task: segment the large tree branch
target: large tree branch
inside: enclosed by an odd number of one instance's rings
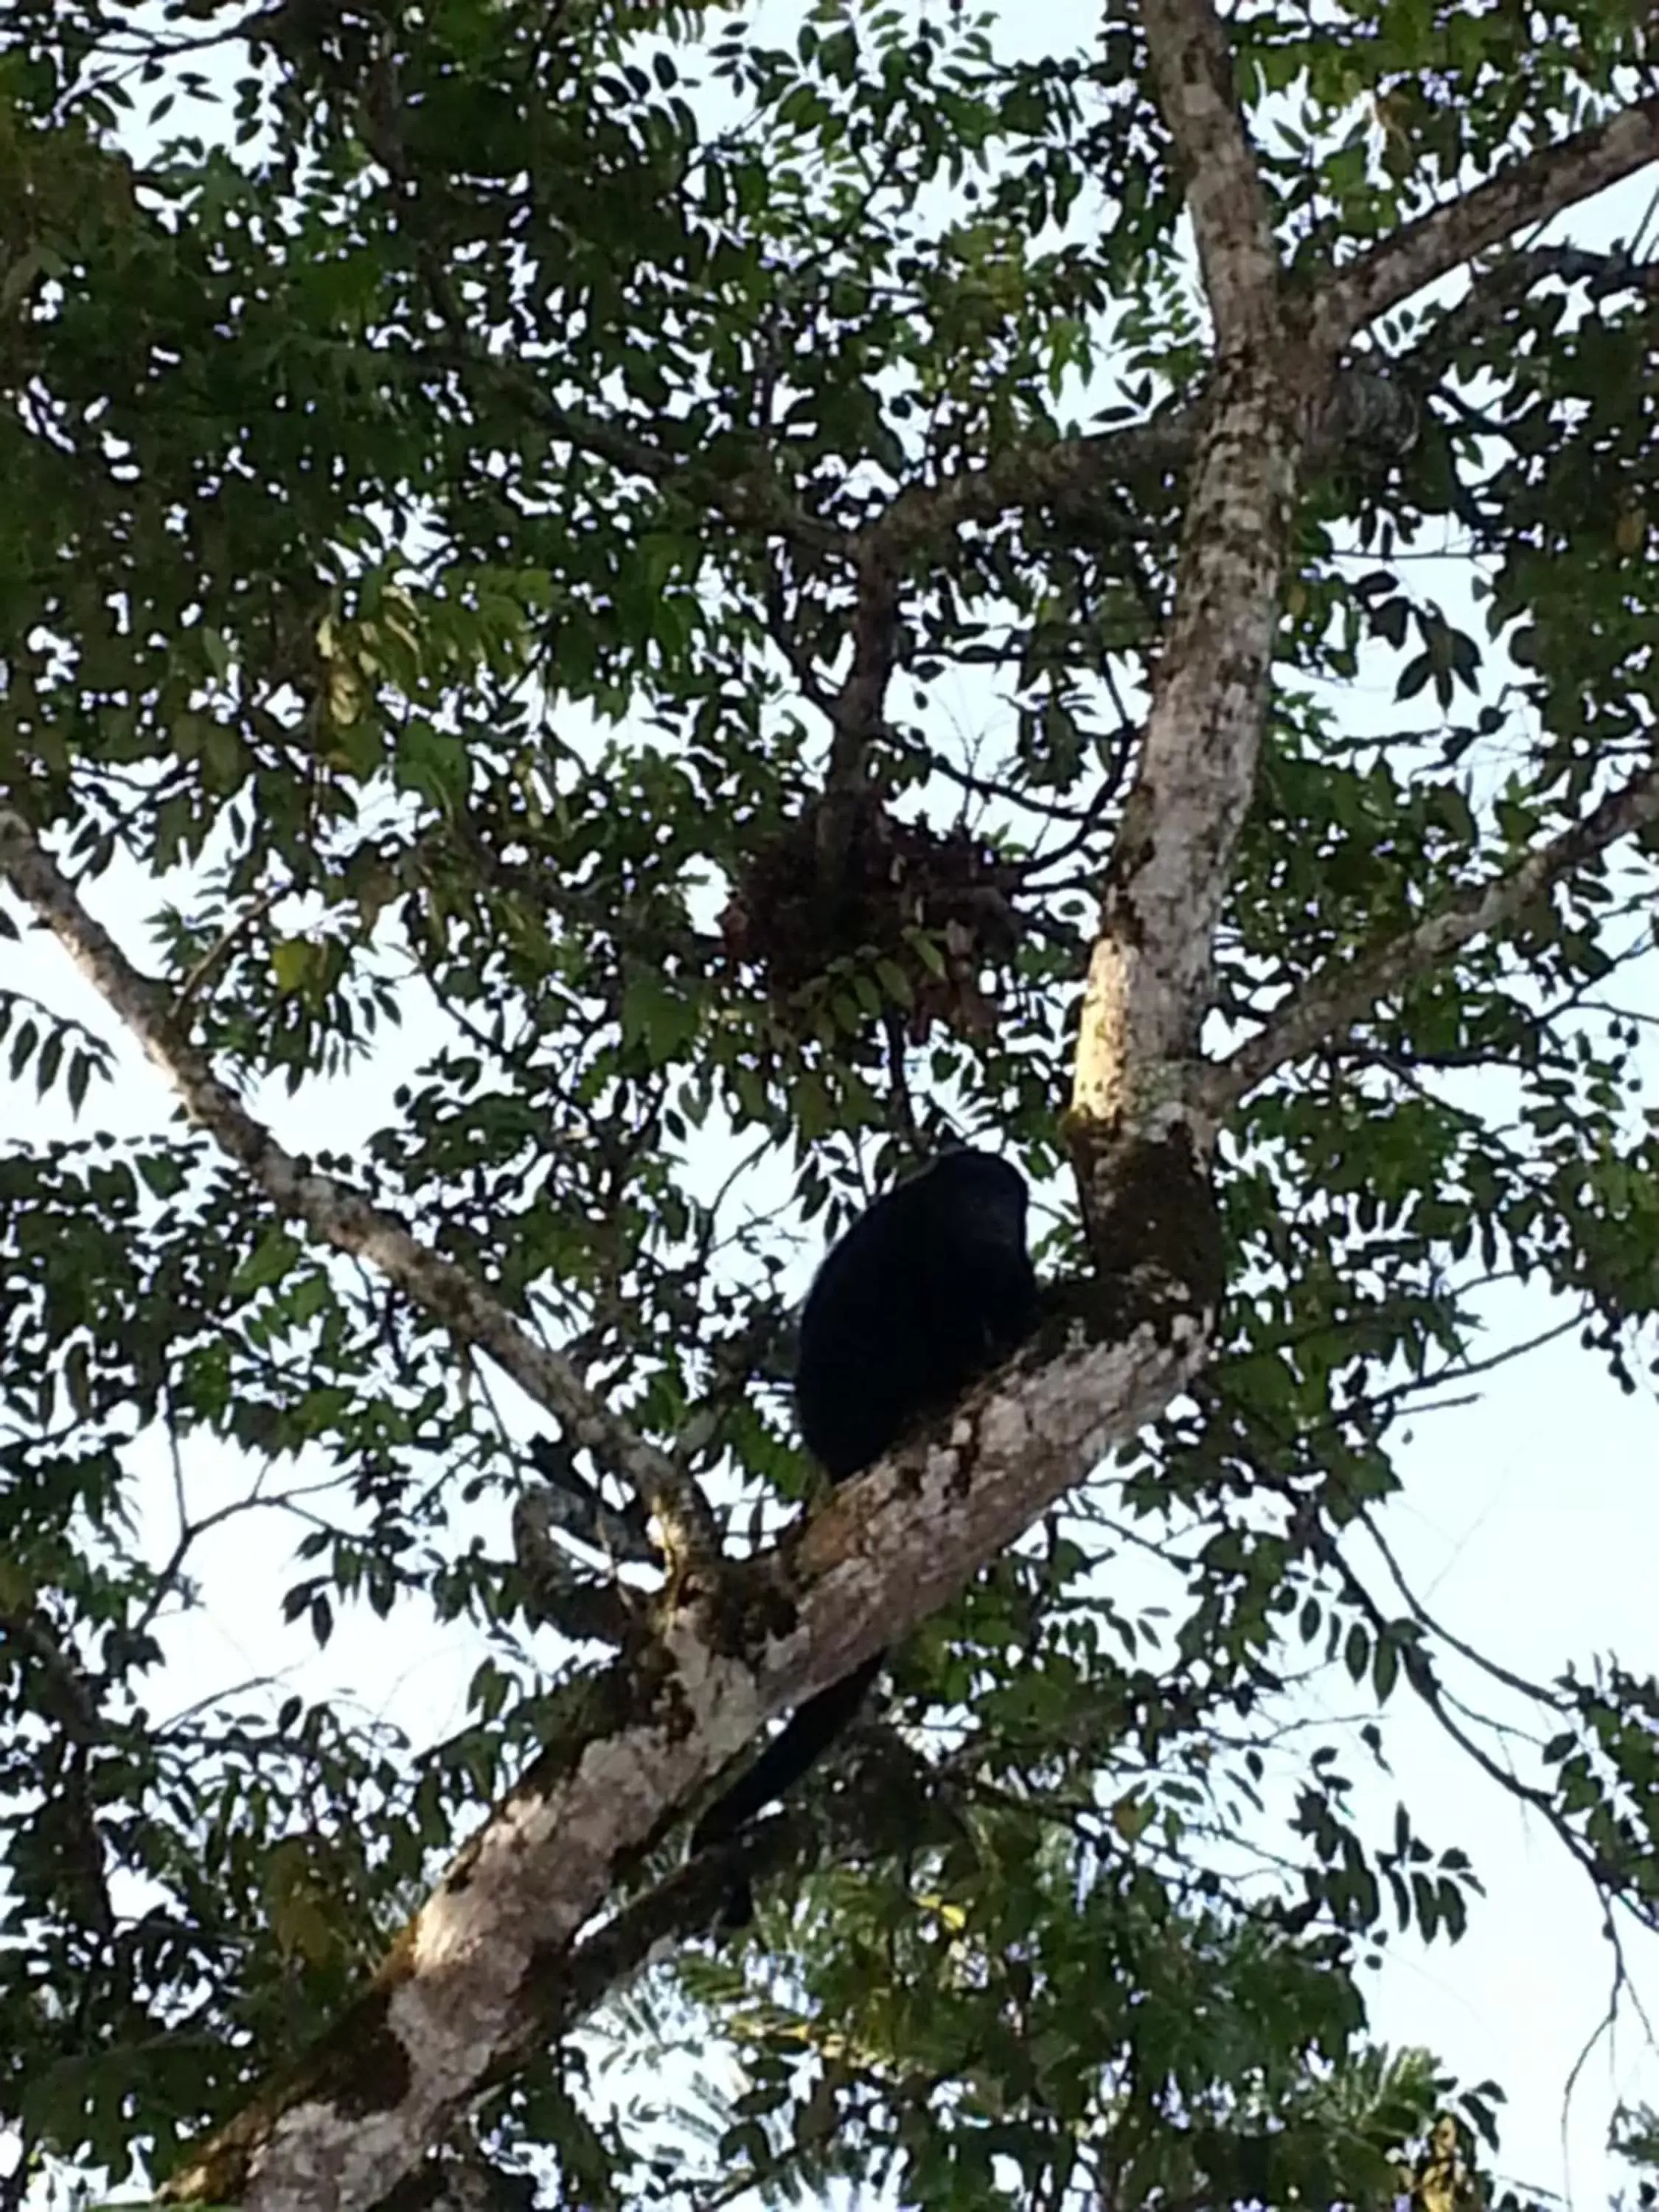
[[[1040,444],[1022,441],[1008,446],[981,465],[945,475],[933,483],[908,484],[862,534],[866,540],[880,539],[899,557],[944,546],[966,525],[992,526],[1006,516],[1049,504],[1088,503],[1098,489],[1148,475],[1166,476],[1184,469],[1194,447],[1201,417],[1198,407],[1186,407],[1128,428]]]
[[[1286,539],[1299,454],[1293,413],[1269,363],[1249,359],[1226,368],[1212,423],[1193,471],[1173,620],[1154,673],[1146,738],[1103,890],[1102,929],[1091,958],[1074,1075],[1073,1113],[1106,1135],[1155,1126],[1146,1117],[1180,1099],[1209,994],[1214,939],[1224,899],[1231,854],[1251,795],[1270,674]]]
[[[1142,0],[1140,9],[1161,111],[1173,138],[1194,231],[1204,285],[1222,350],[1275,327],[1280,270],[1269,205],[1235,91],[1231,47],[1210,0]]]
[[[1590,813],[1485,886],[1466,895],[1374,951],[1358,955],[1314,977],[1289,1005],[1269,1019],[1261,1030],[1205,1076],[1198,1089],[1207,1111],[1218,1119],[1273,1071],[1362,1021],[1379,1000],[1434,970],[1462,945],[1510,922],[1557,882],[1622,838],[1659,818],[1659,764],[1655,764],[1602,800]]]
[[[912,1444],[837,1490],[823,1510],[768,1557],[741,1570],[744,1603],[717,1606],[685,1584],[664,1591],[647,1649],[561,1693],[564,1729],[461,1853],[362,1998],[289,2075],[271,2084],[168,2187],[174,2201],[240,2204],[248,2212],[364,2212],[384,2197],[474,2096],[574,2019],[641,1956],[641,1934],[678,1932],[702,1888],[700,1873],[674,1879],[672,1899],[632,1909],[571,1956],[568,1948],[625,1868],[697,1784],[752,1737],[764,1717],[835,1681],[941,1606],[1107,1453],[1158,1415],[1201,1364],[1218,1285],[1207,1194],[1181,1147],[1146,1147],[1140,1161],[1141,1215],[1164,1208],[1164,1237],[1109,1290],[1115,1341],[1091,1346],[1064,1321],[953,1413],[934,1438]]]
[[[1425,285],[1506,239],[1523,225],[1537,223],[1659,158],[1659,97],[1638,102],[1603,124],[1517,160],[1491,179],[1402,228],[1349,267],[1335,272],[1321,297],[1316,325],[1322,342],[1334,351],[1346,344],[1357,331]]]
[[[0,809],[0,873],[66,948],[76,965],[132,1033],[179,1097],[190,1119],[245,1169],[284,1217],[297,1218],[323,1243],[370,1262],[457,1336],[486,1352],[534,1401],[557,1416],[571,1441],[592,1450],[603,1464],[623,1475],[657,1517],[671,1562],[690,1564],[712,1559],[719,1549],[712,1517],[696,1485],[594,1396],[570,1361],[538,1341],[462,1269],[422,1243],[398,1221],[333,1177],[318,1175],[278,1145],[268,1129],[251,1116],[178,1027],[176,1006],[164,988],[137,969],[94,918],[20,815]]]
[[[1074,1070],[1071,1127],[1097,1257],[1109,1268],[1118,1260],[1109,1210],[1119,1144],[1182,1124],[1197,1160],[1206,1160],[1214,1129],[1195,1111],[1188,1076],[1210,992],[1214,939],[1225,896],[1231,853],[1252,793],[1268,690],[1290,520],[1307,434],[1328,401],[1328,363],[1292,343],[1280,319],[1279,273],[1253,155],[1234,104],[1225,40],[1208,0],[1141,0],[1164,112],[1188,177],[1188,203],[1221,345],[1200,441],[1190,476],[1172,620],[1153,674],[1145,743],[1103,890],[1101,929],[1091,959]]]

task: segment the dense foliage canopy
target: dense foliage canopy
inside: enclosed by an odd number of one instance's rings
[[[1506,1691],[1532,1735],[1501,1745],[1444,1686],[1473,1656],[1380,1571],[1400,1418],[1483,1361],[1482,1291],[1511,1277],[1546,1286],[1621,1378],[1646,1373],[1659,1295],[1659,1121],[1638,1096],[1659,878],[1659,471],[1654,28],[1638,0],[1148,0],[1129,12],[819,2],[736,16],[696,0],[283,0],[254,16],[211,1],[12,0],[0,27],[0,1022],[17,1109],[0,1104],[0,2116],[27,2151],[0,2203],[66,2162],[259,2204],[375,2203],[429,2150],[432,2202],[505,2202],[516,2170],[551,2204],[716,2203],[849,2178],[926,2205],[1377,2203],[1413,2157],[1425,2205],[1465,2199],[1491,2100],[1366,2048],[1358,1969],[1385,1928],[1455,1938],[1477,1879],[1444,1806],[1370,1832],[1332,1730],[1285,1737],[1289,1680],[1328,1667],[1385,1709],[1419,1700],[1549,1826],[1622,1929],[1659,1913],[1659,1689],[1632,1656]],[[890,1483],[783,1564],[809,1634],[711,1558],[767,1550],[812,1488],[789,1418],[790,1316],[815,1255],[872,1194],[950,1136],[1005,1152],[1031,1175],[1056,1316],[1012,1403],[962,1448],[1005,1470],[990,1525],[861,1554],[858,1534],[928,1510]],[[887,1703],[755,1850],[763,1917],[743,1942],[702,1942],[720,1881],[677,1871],[695,1788],[834,1662],[809,1596],[836,1574],[860,1657],[915,1620]],[[169,1674],[210,1537],[257,1512],[259,1586],[206,1593],[314,1648],[363,1607],[410,1651],[445,1632],[471,1679],[465,1728],[411,1741],[339,1699]],[[336,2096],[378,2179],[188,2162],[185,2148],[294,2067],[266,2109]],[[450,1969],[454,2052],[428,2078],[382,2022]],[[361,1148],[279,1147],[296,1114],[371,1095],[380,1120]],[[1216,1214],[1146,1166],[1175,1117]],[[492,1804],[484,1837],[364,1996],[374,1967]],[[513,2021],[465,1977],[490,1945],[515,1957]],[[1139,1396],[1082,1349],[1139,1343]],[[473,1943],[465,1887],[520,1918]],[[102,996],[89,1021],[44,922]]]

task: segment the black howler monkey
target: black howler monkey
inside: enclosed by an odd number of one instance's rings
[[[989,1154],[965,1148],[947,1152],[880,1199],[854,1223],[823,1262],[803,1309],[794,1389],[802,1439],[835,1483],[860,1473],[927,1419],[943,1413],[979,1378],[1011,1354],[1036,1326],[1038,1288],[1026,1246],[1027,1183],[1018,1170]],[[880,1653],[805,1702],[743,1775],[703,1814],[692,1832],[692,1851],[726,1838],[794,1784],[851,1719],[886,1655]],[[728,1899],[725,1924],[741,1927],[753,1914],[745,1884]]]

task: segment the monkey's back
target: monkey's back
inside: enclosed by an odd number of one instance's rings
[[[1018,1170],[985,1153],[951,1152],[877,1201],[842,1237],[819,1271],[803,1310],[796,1389],[802,1438],[834,1480],[842,1480],[870,1464],[923,1420],[952,1405],[972,1382],[1014,1351],[1035,1323],[1036,1278],[1025,1247],[1026,1186]]]

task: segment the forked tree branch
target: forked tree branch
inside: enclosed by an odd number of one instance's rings
[[[569,1437],[629,1482],[656,1517],[670,1562],[700,1563],[715,1557],[719,1546],[707,1504],[694,1482],[596,1398],[568,1359],[543,1345],[463,1270],[417,1240],[403,1224],[335,1178],[317,1173],[283,1148],[214,1073],[205,1056],[181,1033],[175,1002],[164,988],[137,969],[86,906],[21,816],[0,809],[0,873],[66,949],[76,965],[127,1027],[179,1098],[189,1118],[250,1175],[284,1217],[299,1219],[322,1242],[372,1264],[456,1336],[487,1352],[538,1403],[556,1416]]]
[[[1291,1002],[1200,1081],[1200,1094],[1209,1112],[1219,1119],[1269,1074],[1363,1021],[1379,1001],[1431,972],[1463,945],[1510,922],[1558,881],[1627,836],[1659,818],[1659,764],[1653,765],[1606,798],[1590,813],[1490,883],[1452,902],[1376,951],[1356,956],[1312,978]]]
[[[881,515],[850,532],[799,507],[765,468],[729,479],[634,427],[556,402],[526,368],[453,341],[416,356],[411,362],[481,378],[558,440],[707,507],[736,527],[792,544],[817,557],[877,562],[945,543],[965,523],[991,524],[1007,514],[1086,492],[1091,485],[1180,469],[1190,458],[1199,424],[1192,408],[1109,433],[1005,450],[979,467],[900,489]],[[1333,356],[1377,315],[1474,256],[1659,157],[1659,100],[1646,100],[1557,146],[1523,158],[1460,199],[1423,216],[1332,277],[1322,302],[1316,349]],[[1279,275],[1264,191],[1231,86],[1224,36],[1206,0],[1163,0],[1148,12],[1148,32],[1164,109],[1186,173],[1207,293],[1220,337],[1270,303]]]

